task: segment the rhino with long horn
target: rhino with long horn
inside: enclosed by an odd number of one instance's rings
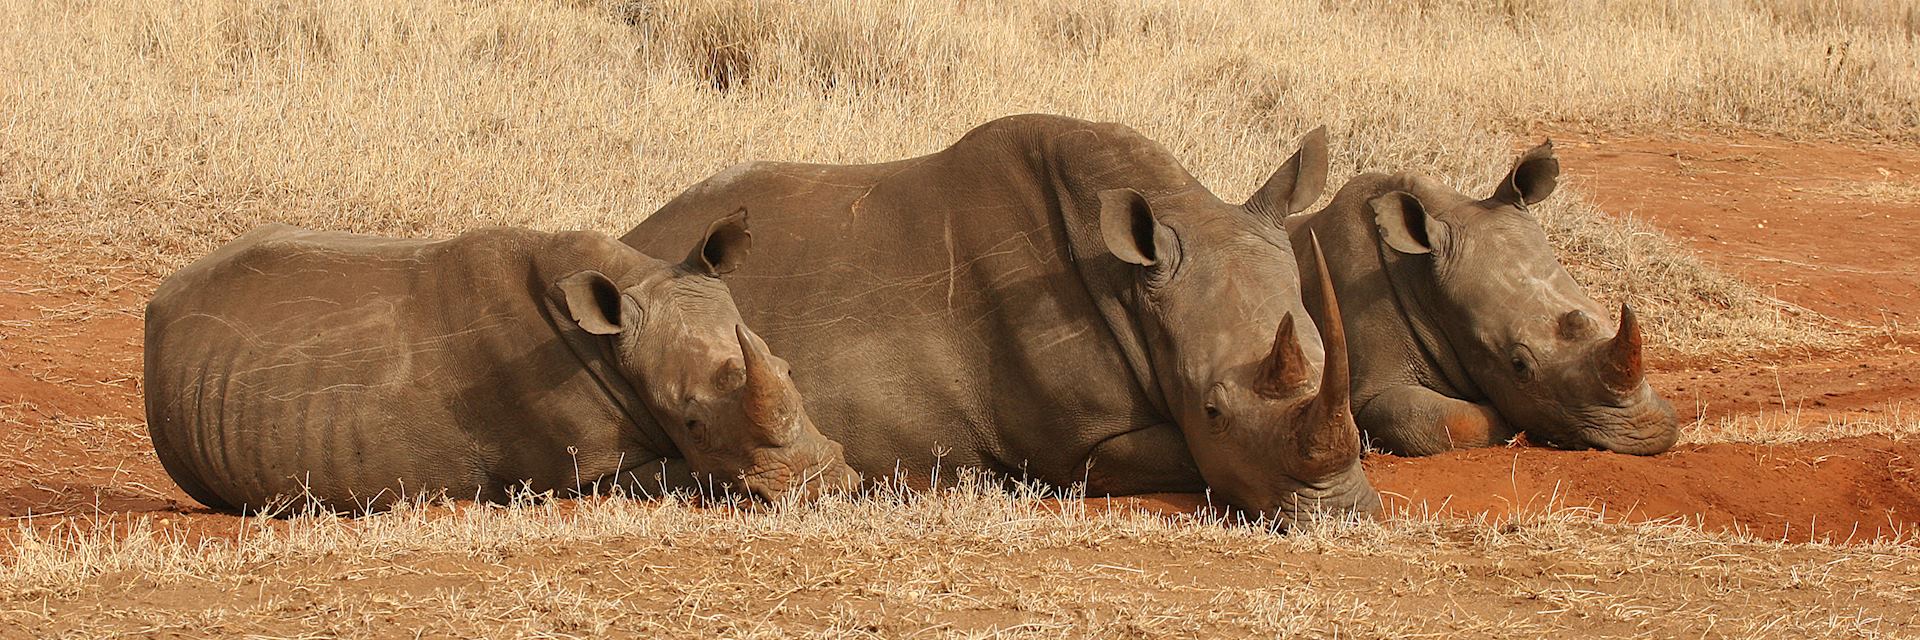
[[[824,433],[844,444],[849,464],[873,479],[905,472],[924,479],[935,468],[972,467],[1064,486],[1083,483],[1092,495],[1211,489],[1225,502],[1289,522],[1316,513],[1374,512],[1380,501],[1361,470],[1358,434],[1347,402],[1343,344],[1329,292],[1311,315],[1295,289],[1270,283],[1299,281],[1300,271],[1280,220],[1319,198],[1327,175],[1324,131],[1309,133],[1294,156],[1244,206],[1225,203],[1205,188],[1161,146],[1124,126],[1029,114],[982,124],[943,152],[870,166],[760,162],[729,169],[684,192],[639,225],[626,242],[662,252],[718,212],[746,205],[755,212],[756,260],[730,281],[744,318],[791,362]]]

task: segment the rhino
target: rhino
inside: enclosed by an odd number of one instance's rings
[[[519,491],[577,492],[592,486],[642,491],[737,487],[767,500],[802,500],[859,483],[838,445],[821,435],[806,411],[786,364],[742,323],[721,275],[739,268],[752,242],[744,211],[703,224],[695,250],[677,265],[651,258],[601,233],[485,228],[442,240],[391,239],[270,224],[256,228],[164,280],[145,309],[145,403],[150,437],[163,467],[190,497],[218,510],[375,512],[404,499],[434,494],[499,502]]]
[[[1325,513],[1376,513],[1380,499],[1361,471],[1359,434],[1348,405],[1345,343],[1330,289],[1319,302],[1324,320],[1315,321],[1294,288],[1266,286],[1300,277],[1281,219],[1313,202],[1325,188],[1324,130],[1304,136],[1299,151],[1244,205],[1228,205],[1205,188],[1160,145],[1123,125],[1023,114],[982,124],[942,151],[910,159],[859,166],[756,161],[725,170],[681,193],[621,239],[645,252],[665,250],[723,209],[752,208],[758,230],[756,260],[730,279],[743,315],[791,361],[827,436],[846,445],[848,464],[871,479],[929,483],[939,469],[980,469],[990,474],[1113,495],[1210,489],[1228,504],[1286,523]]]
[[[1617,327],[1606,328],[1607,310],[1587,294],[1560,264],[1543,228],[1528,209],[1554,192],[1560,168],[1549,141],[1522,154],[1487,199],[1474,199],[1423,175],[1369,173],[1350,180],[1324,209],[1286,220],[1296,250],[1321,241],[1352,340],[1352,397],[1358,423],[1374,447],[1405,456],[1504,443],[1523,433],[1529,441],[1562,448],[1599,449],[1646,456],[1668,450],[1678,438],[1675,410],[1645,382],[1642,332],[1632,307],[1622,304]],[[1320,282],[1305,282],[1302,287],[1312,296]]]

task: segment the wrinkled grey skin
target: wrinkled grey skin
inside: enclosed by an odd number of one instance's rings
[[[1523,155],[1490,198],[1475,200],[1424,176],[1367,174],[1349,181],[1326,209],[1287,220],[1296,250],[1317,237],[1323,244],[1352,338],[1354,403],[1358,422],[1375,446],[1406,456],[1503,443],[1523,431],[1531,441],[1568,449],[1596,448],[1647,456],[1668,450],[1678,437],[1674,409],[1645,383],[1639,328],[1630,308],[1623,307],[1619,326],[1609,326],[1607,310],[1588,297],[1557,260],[1545,232],[1527,208],[1553,192],[1559,170],[1549,142]]]
[[[663,251],[717,213],[743,206],[753,209],[758,233],[755,261],[730,280],[744,316],[790,359],[828,436],[846,445],[849,464],[871,478],[926,478],[933,469],[978,468],[1063,486],[1084,482],[1092,495],[1211,489],[1227,503],[1288,521],[1319,510],[1373,512],[1380,501],[1360,470],[1358,433],[1346,401],[1344,342],[1335,323],[1315,325],[1295,290],[1266,285],[1300,278],[1279,217],[1311,204],[1325,186],[1324,138],[1318,131],[1246,206],[1222,203],[1156,143],[1123,126],[1028,114],[982,124],[943,152],[870,166],[759,162],[732,168],[688,189],[623,239],[646,251]]]
[[[719,274],[736,267],[751,239],[738,212],[686,236],[701,240],[685,264],[662,263],[598,233],[489,229],[441,241],[399,240],[269,225],[253,230],[164,281],[147,308],[145,365],[148,426],[159,458],[171,476],[195,499],[222,510],[378,510],[404,497],[438,493],[500,502],[516,488],[565,491],[617,485],[646,492],[723,483],[772,500],[858,485],[858,477],[843,464],[841,448],[814,429],[782,361],[742,324]]]

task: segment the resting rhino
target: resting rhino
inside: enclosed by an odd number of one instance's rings
[[[725,483],[740,477],[754,494],[771,499],[858,484],[838,445],[819,435],[781,361],[743,325],[719,275],[736,268],[751,242],[743,212],[715,221],[687,261],[673,265],[641,254],[601,233],[489,229],[437,241],[387,239],[274,225],[257,228],[163,281],[147,308],[145,366],[148,430],[164,468],[192,498],[218,509],[253,511],[288,505],[348,511],[380,509],[407,495],[438,493],[499,502],[517,488],[572,491],[597,483],[640,491],[693,486],[696,473]]]
[[[1585,293],[1558,261],[1542,227],[1527,209],[1554,191],[1560,167],[1549,142],[1524,153],[1488,199],[1475,200],[1424,176],[1367,174],[1348,182],[1324,210],[1287,219],[1295,250],[1308,246],[1316,236],[1324,245],[1334,288],[1345,306],[1354,357],[1352,389],[1357,421],[1375,446],[1406,456],[1506,442],[1523,431],[1529,440],[1565,448],[1596,448],[1649,456],[1669,449],[1678,437],[1675,412],[1644,380],[1641,333],[1633,310],[1623,304],[1617,329],[1608,332],[1601,322],[1607,311]],[[1310,296],[1318,282],[1303,287]]]
[[[968,466],[1063,486],[1084,482],[1092,495],[1212,489],[1230,504],[1288,521],[1320,510],[1373,512],[1380,502],[1361,470],[1359,435],[1347,404],[1344,341],[1330,294],[1325,321],[1316,325],[1291,287],[1275,291],[1264,283],[1297,281],[1299,274],[1280,219],[1317,199],[1325,180],[1324,132],[1317,131],[1245,206],[1227,205],[1198,183],[1163,147],[1124,126],[1029,114],[980,125],[943,152],[870,166],[760,162],[736,166],[687,189],[622,239],[645,251],[663,251],[720,211],[751,207],[759,230],[756,260],[730,280],[743,314],[793,363],[828,436],[846,445],[849,464],[871,478]]]

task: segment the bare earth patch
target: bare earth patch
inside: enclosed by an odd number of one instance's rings
[[[1557,145],[1565,166],[1578,185],[1604,210],[1649,222],[1691,246],[1702,260],[1794,305],[1890,334],[1913,333],[1920,324],[1920,220],[1920,202],[1900,195],[1920,192],[1920,154],[1907,147],[1826,142],[1786,142],[1762,138],[1701,135],[1652,139],[1575,137]]]

